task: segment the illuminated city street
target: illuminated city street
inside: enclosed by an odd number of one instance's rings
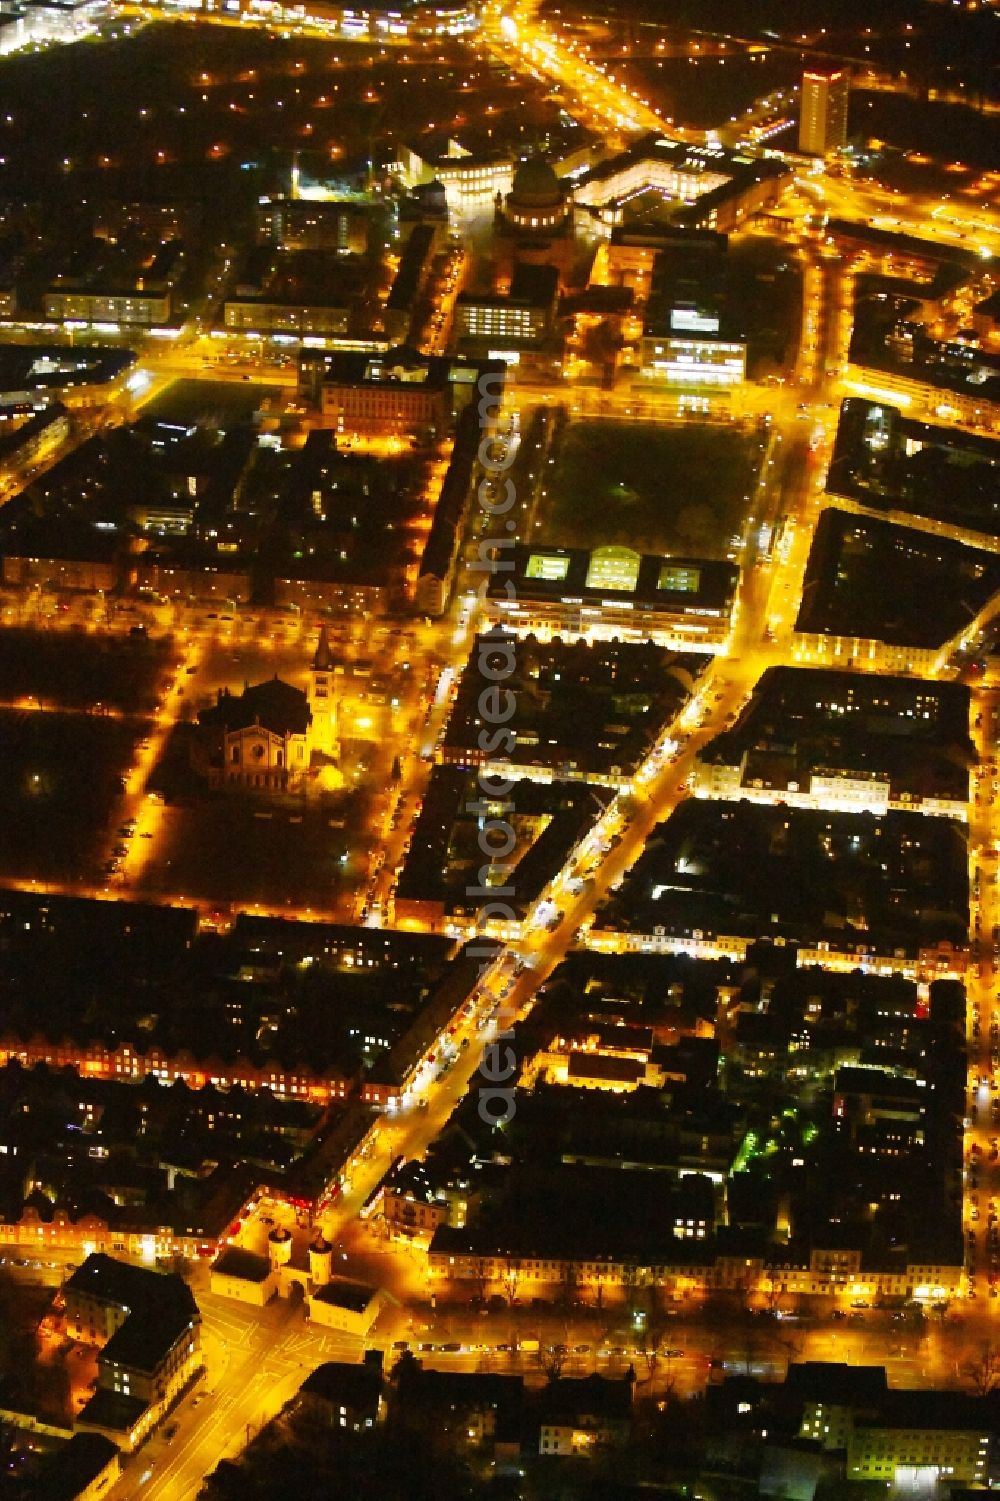
[[[332,7],[86,4],[72,13],[44,3],[0,17],[0,747],[0,1162],[0,1412],[4,1477],[17,1501],[72,1495],[187,1501],[305,1492],[418,1497],[762,1493],[810,1498],[827,1481],[943,1501],[1000,1475],[1000,678],[1000,222],[989,7],[923,7],[860,18],[812,0],[796,20],[772,11],[583,14],[526,1],[353,11]]]

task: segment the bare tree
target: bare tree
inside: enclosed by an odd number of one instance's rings
[[[1000,1382],[1000,1353],[990,1340],[985,1340],[979,1347],[977,1355],[966,1360],[959,1368],[959,1374],[972,1388],[976,1395],[985,1396],[994,1390]]]
[[[500,1279],[509,1304],[513,1305],[516,1299],[522,1276],[522,1266],[519,1259],[508,1255],[505,1259]]]
[[[750,1310],[756,1285],[756,1278],[753,1270],[749,1265],[741,1270],[738,1280],[733,1290],[740,1309],[745,1312]]]
[[[745,1374],[749,1376],[753,1374],[753,1367],[764,1355],[767,1347],[757,1321],[746,1312],[733,1328],[733,1346],[738,1350]]]
[[[475,1289],[475,1296],[481,1300],[486,1297],[486,1290],[489,1280],[487,1258],[479,1256],[472,1263],[472,1279]]]
[[[799,1361],[803,1355],[805,1346],[803,1336],[795,1331],[784,1328],[781,1333],[775,1332],[773,1336],[777,1348],[781,1350],[789,1364]]]
[[[783,1289],[779,1274],[773,1269],[767,1269],[764,1274],[763,1289],[767,1311],[772,1315],[777,1312],[783,1293]]]
[[[565,1311],[570,1310],[577,1299],[579,1288],[578,1277],[575,1264],[571,1261],[564,1261],[557,1300],[561,1308]]]
[[[626,1262],[622,1264],[621,1281],[621,1287],[626,1310],[630,1316],[635,1310],[636,1295],[639,1284],[638,1266],[631,1262]]]
[[[652,1283],[645,1288],[645,1306],[641,1332],[640,1349],[647,1368],[648,1380],[652,1381],[662,1356],[667,1353],[664,1348],[669,1325],[659,1289]]]

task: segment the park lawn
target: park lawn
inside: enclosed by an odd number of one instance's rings
[[[569,424],[561,440],[542,510],[542,541],[548,545],[586,547],[620,543],[644,552],[719,558],[728,553],[732,537],[741,531],[755,480],[756,442],[731,428],[699,425],[662,427],[644,423],[585,420]]]

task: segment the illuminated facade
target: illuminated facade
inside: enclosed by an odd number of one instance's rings
[[[345,335],[349,325],[349,308],[345,305],[323,305],[276,301],[252,297],[227,299],[224,306],[224,323],[226,328],[239,333],[280,333],[299,337],[304,336]]]
[[[940,1481],[983,1486],[987,1481],[992,1426],[987,1415],[976,1407],[976,1399],[954,1392],[898,1392],[898,1415],[885,1414],[868,1421],[855,1421],[847,1446],[847,1478],[851,1481],[870,1480],[917,1489],[922,1481],[928,1485]]]
[[[744,799],[748,801],[852,813],[867,811],[881,816],[891,811],[917,812],[967,821],[969,803],[959,797],[945,796],[937,797],[894,790],[888,774],[829,768],[803,771],[800,782],[785,780],[768,785],[762,776],[755,774],[746,757],[736,764],[697,762],[694,774],[694,791],[696,796],[727,799]]]
[[[719,340],[713,337],[648,335],[642,337],[640,366],[642,377],[651,382],[663,382],[673,387],[701,388],[725,388],[740,384],[745,378],[746,346],[742,343]]]
[[[285,250],[298,251],[332,250],[343,253],[364,254],[368,248],[371,208],[364,202],[316,199],[304,196],[293,197],[262,197],[258,203],[257,216],[258,239]]]
[[[515,268],[508,296],[477,296],[473,294],[459,294],[455,306],[456,329],[460,340],[485,341],[495,348],[539,344],[552,332],[558,296],[559,273],[555,265],[518,264]]]
[[[539,157],[532,157],[521,164],[514,175],[512,188],[505,201],[503,215],[508,227],[516,233],[531,236],[544,236],[558,233],[566,226],[572,211],[571,199],[551,166]]]
[[[816,1258],[807,1254],[782,1265],[776,1259],[783,1253],[778,1249],[766,1259],[759,1254],[724,1253],[710,1238],[689,1233],[687,1224],[677,1223],[672,1244],[663,1243],[659,1262],[639,1267],[641,1282],[674,1292],[725,1290],[755,1291],[765,1296],[777,1289],[795,1295],[838,1295],[844,1298],[909,1297],[930,1291],[915,1285],[921,1269],[912,1265],[856,1271],[837,1282],[831,1273],[812,1263]],[[432,1283],[502,1281],[508,1257],[487,1243],[476,1241],[476,1234],[441,1226],[434,1233],[428,1253],[428,1272]],[[568,1276],[579,1286],[627,1286],[636,1275],[636,1262],[609,1256],[562,1257],[528,1252],[519,1257],[518,1268],[525,1283],[564,1285]],[[962,1292],[963,1272],[959,1266],[937,1268],[942,1297],[955,1297]]]
[[[772,205],[790,175],[787,166],[773,159],[761,160],[714,145],[691,146],[651,134],[619,155],[611,158],[582,177],[574,190],[576,204],[595,210],[605,224],[619,224],[628,201],[650,192],[684,205],[676,214],[675,223],[719,231],[732,228]]]
[[[146,1270],[95,1252],[66,1281],[63,1290],[67,1331],[73,1339],[100,1346],[96,1391],[78,1416],[81,1425],[122,1432],[127,1449],[141,1441],[165,1415],[200,1365],[200,1313],[190,1290],[180,1277]]]
[[[424,357],[402,346],[377,356],[346,353],[319,360],[310,370],[302,369],[303,393],[320,409],[326,423],[340,431],[397,436],[408,431],[421,430],[436,433],[444,429],[453,409],[453,361]]]
[[[731,563],[641,555],[629,548],[611,546],[592,550],[521,546],[514,550],[512,575],[513,591],[495,583],[486,602],[489,622],[521,635],[532,632],[544,640],[568,634],[594,640],[653,641],[659,644],[709,653],[720,650],[728,635],[738,573]]]
[[[167,323],[171,312],[171,294],[169,288],[144,291],[138,289],[118,292],[71,290],[53,290],[46,293],[44,299],[44,316],[49,321],[142,326],[153,326]]]
[[[223,688],[215,705],[198,713],[199,735],[192,753],[194,766],[214,787],[283,792],[300,789],[308,775],[314,752],[333,758],[338,746],[334,668],[324,626],[310,672],[308,694],[275,677],[235,695]]]
[[[226,690],[220,691],[216,705],[199,713],[199,735],[193,755],[194,767],[207,776],[210,786],[275,792],[294,790],[303,783],[309,766],[309,734],[312,718],[306,694],[276,678],[247,688],[237,696]]]
[[[841,71],[825,73],[808,71],[803,75],[800,99],[799,149],[803,154],[822,156],[844,147],[847,140],[849,86],[846,74]]]
[[[0,415],[0,474],[13,477],[19,472],[51,455],[70,435],[70,427],[67,411],[61,403],[54,403],[40,408],[19,424],[5,422]]]
[[[601,207],[621,203],[647,192],[656,192],[668,199],[683,200],[695,198],[727,183],[733,174],[727,170],[729,155],[722,147],[698,146],[685,147],[677,141],[651,139],[601,165],[582,179],[576,193],[577,201],[588,206]]]
[[[335,758],[339,748],[337,700],[335,690],[336,683],[333,658],[330,651],[326,626],[321,628],[317,649],[310,670],[309,702],[311,713],[311,749]]]
[[[444,187],[449,207],[458,207],[469,200],[494,199],[497,194],[509,193],[513,185],[514,164],[510,156],[504,154],[485,156],[472,154],[452,140],[447,151],[443,156],[423,157],[415,148],[400,146],[397,170],[405,186],[409,189],[436,181]]]
[[[508,342],[516,344],[535,343],[543,337],[548,328],[545,310],[505,297],[470,297],[460,297],[456,306],[456,329],[459,339],[487,340],[502,347]]]
[[[346,1098],[353,1088],[355,1080],[327,1072],[320,1078],[305,1062],[288,1067],[270,1058],[261,1065],[241,1056],[228,1062],[217,1057],[194,1058],[186,1049],[173,1054],[153,1045],[142,1054],[126,1043],[116,1047],[94,1044],[54,1043],[39,1035],[25,1041],[8,1034],[0,1039],[0,1066],[14,1059],[27,1068],[43,1062],[52,1067],[76,1069],[83,1077],[138,1083],[149,1074],[167,1084],[180,1080],[197,1090],[209,1084],[220,1089],[237,1087],[247,1090],[267,1089],[273,1094],[323,1103]]]

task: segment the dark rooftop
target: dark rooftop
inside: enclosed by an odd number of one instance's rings
[[[238,731],[258,724],[277,735],[306,733],[312,717],[306,693],[282,681],[275,675],[272,679],[246,688],[240,695],[234,695],[227,689],[220,691],[217,704],[198,713],[199,725],[204,727],[217,726],[228,732]]]
[[[26,1482],[26,1491],[16,1493],[27,1501],[74,1501],[83,1494],[90,1494],[89,1487],[120,1452],[119,1447],[101,1433],[79,1432],[43,1459],[41,1471]]]
[[[78,1422],[124,1434],[133,1427],[147,1410],[148,1405],[143,1399],[122,1394],[99,1386],[91,1398],[79,1412]]]
[[[895,406],[860,398],[847,398],[842,402],[836,441],[827,481],[829,491],[855,499],[874,509],[900,511],[941,521],[987,535],[1000,534],[1000,444],[989,438],[907,417]]]
[[[262,1283],[267,1279],[271,1269],[268,1258],[237,1246],[227,1246],[212,1264],[211,1270],[222,1275],[234,1277],[244,1281]]]
[[[802,1399],[858,1407],[870,1406],[879,1402],[888,1390],[885,1368],[881,1366],[853,1366],[838,1362],[808,1361],[789,1364],[785,1381],[785,1389]]]
[[[619,1379],[608,1378],[595,1374],[580,1378],[561,1377],[551,1382],[540,1395],[541,1419],[543,1423],[572,1422],[584,1416],[629,1421],[632,1409],[632,1381],[633,1373],[627,1373]]]
[[[100,1355],[100,1361],[151,1373],[156,1369],[185,1331],[199,1321],[198,1307],[186,1283],[177,1275],[159,1273],[134,1266],[101,1253],[92,1253],[73,1273],[66,1283],[66,1290],[127,1310],[130,1314],[104,1346]]]
[[[825,940],[837,947],[856,945],[872,951],[886,945],[966,942],[968,919],[968,852],[964,827],[955,820],[891,811],[883,815],[691,798],[681,804],[655,832],[623,885],[599,915],[599,927],[690,936],[692,932],[762,937],[766,932],[807,943]]]
[[[506,595],[512,586],[520,599],[559,601],[568,596],[594,601],[633,602],[638,613],[665,610],[687,614],[721,616],[728,611],[737,584],[738,568],[725,561],[633,554],[629,558],[636,571],[634,588],[615,588],[594,574],[594,567],[601,559],[628,553],[628,548],[589,549],[518,545],[504,555],[511,565],[510,571],[495,574],[489,592],[491,597]]]
[[[796,630],[871,639],[917,648],[939,647],[969,624],[1000,586],[1000,558],[944,538],[829,508],[820,517],[808,561]]]
[[[335,1279],[328,1284],[316,1291],[312,1296],[322,1302],[356,1313],[364,1313],[377,1295],[377,1290],[369,1285],[344,1279]]]
[[[359,1364],[344,1362],[327,1362],[319,1366],[305,1379],[300,1388],[300,1393],[318,1398],[330,1404],[358,1407],[377,1407],[382,1387],[381,1369],[375,1364],[367,1362]]]

